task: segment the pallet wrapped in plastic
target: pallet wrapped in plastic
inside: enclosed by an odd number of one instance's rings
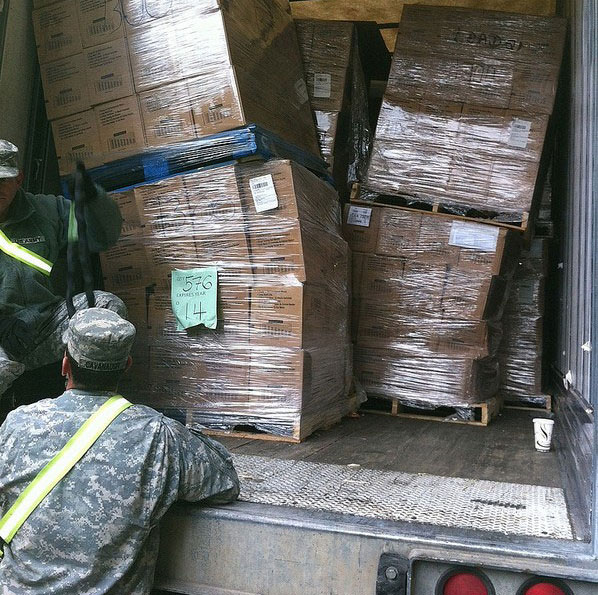
[[[465,407],[482,402],[491,398],[496,394],[499,379],[497,362],[494,358],[476,359],[437,356],[415,357],[399,351],[356,347],[354,364],[356,376],[369,396],[376,396],[398,401],[406,405],[422,409],[433,409],[446,406],[455,407]]]
[[[310,100],[315,118],[322,156],[330,164],[337,187],[342,198],[348,199],[351,184],[362,179],[369,155],[372,137],[368,113],[368,96],[359,51],[356,27],[352,22],[297,20],[296,24],[300,49],[302,54]]]
[[[333,422],[358,407],[355,398],[349,397],[352,375],[352,358],[349,333],[349,249],[340,235],[340,208],[338,196],[332,187],[305,169],[290,161],[270,161],[205,169],[112,193],[125,217],[124,233],[115,247],[101,255],[106,288],[121,294],[140,333],[134,356],[140,363],[126,390],[133,398],[164,410],[185,420],[221,430],[248,429],[271,433],[290,440],[301,440],[316,428]],[[191,287],[201,283],[207,269],[217,269],[218,303],[216,328],[193,325],[183,331],[181,317],[173,312],[173,275],[182,272]],[[202,312],[202,303],[193,304],[192,315]]]
[[[453,217],[401,208],[350,204],[345,206],[343,222],[344,235],[353,251],[353,288],[352,333],[356,347],[355,358],[356,376],[370,396],[396,400],[405,405],[418,408],[463,407],[494,397],[498,382],[497,354],[502,332],[501,318],[505,307],[510,281],[517,267],[521,238],[518,233],[506,229]],[[430,375],[430,361],[434,369]]]
[[[505,221],[524,222],[532,209],[532,201],[550,115],[554,104],[566,28],[565,19],[540,17],[474,10],[410,5],[405,7],[388,82],[377,127],[362,198],[379,200],[379,195],[394,196],[405,202],[421,202],[440,205],[462,214],[473,212]]]
[[[546,399],[543,393],[543,374],[544,284],[548,272],[549,238],[534,238],[528,249],[522,252],[520,262],[514,277],[512,290],[506,306],[503,338],[499,352],[500,371],[501,375],[500,391],[505,400],[529,404],[544,404]]]
[[[51,120],[61,174],[69,174],[77,160],[83,160],[90,166],[98,166],[148,149],[203,137],[253,123],[308,152],[319,156],[319,149],[294,25],[287,0],[239,0],[233,3],[216,0],[148,3],[144,0],[102,0],[92,3],[81,0],[63,0],[33,12],[48,115]],[[99,31],[105,27],[107,34],[92,36],[102,45],[84,46],[81,13],[93,4],[99,15],[90,23]]]

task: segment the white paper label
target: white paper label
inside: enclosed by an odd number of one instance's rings
[[[358,226],[369,227],[372,212],[371,208],[352,206],[350,205],[347,220],[348,225],[354,225]]]
[[[328,113],[319,111],[320,110],[314,110],[318,130],[324,132],[328,132],[330,128],[330,117]]]
[[[300,103],[303,104],[307,102],[309,98],[306,84],[304,79],[298,79],[294,85],[297,97]]]
[[[490,226],[467,222],[455,221],[452,224],[449,240],[449,244],[455,246],[489,252],[495,252],[496,250],[499,232],[499,228]]]
[[[526,148],[528,141],[532,123],[533,122],[516,118],[511,123],[510,134],[507,145],[518,148]]]
[[[270,174],[250,179],[249,183],[255,207],[258,213],[277,208],[279,204],[272,176]]]
[[[313,96],[316,98],[330,98],[331,94],[331,75],[327,73],[314,73],[314,87]]]

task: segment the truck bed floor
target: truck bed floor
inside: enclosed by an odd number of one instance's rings
[[[489,427],[481,427],[370,415],[346,419],[330,429],[320,431],[301,444],[227,438],[221,440],[232,452],[243,484],[241,499],[249,502],[344,513],[352,515],[540,537],[569,539],[573,537],[563,490],[561,489],[556,453],[537,453],[533,448],[532,412],[506,411]]]

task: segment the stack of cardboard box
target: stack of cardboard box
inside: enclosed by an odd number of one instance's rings
[[[76,160],[84,160],[89,167],[104,164],[145,149],[193,139],[241,126],[247,123],[254,123],[311,153],[318,154],[317,140],[294,26],[286,0],[240,0],[233,3],[210,0],[147,3],[143,0],[36,0],[33,20],[48,116],[52,124],[61,175],[71,173]]]
[[[538,237],[532,241],[529,249],[522,252],[520,262],[515,273],[512,287],[505,311],[503,338],[500,348],[499,356],[501,377],[500,390],[503,397],[509,402],[524,405],[546,405],[546,397],[543,392],[543,365],[542,361],[543,341],[545,282],[548,273],[549,239]]]
[[[504,324],[505,330],[499,353],[501,375],[500,392],[506,402],[518,406],[527,406],[550,408],[552,404],[545,393],[546,372],[543,360],[544,348],[544,337],[551,334],[545,332],[546,326],[550,330],[551,317],[546,310],[545,299],[552,280],[549,276],[553,233],[552,206],[552,191],[551,178],[545,182],[537,218],[534,225],[534,238],[527,249],[522,252],[514,277],[512,289],[505,310]]]
[[[113,194],[126,218],[125,230],[119,244],[101,256],[106,288],[118,292],[129,306],[130,316],[140,331],[136,356],[138,373],[126,391],[157,408],[182,410],[188,421],[222,429],[247,426],[299,440],[318,427],[331,423],[355,408],[356,403],[348,397],[351,380],[351,355],[349,331],[349,248],[340,235],[340,208],[337,193],[327,184],[302,167],[286,160],[262,163],[230,165],[169,178]],[[211,266],[218,269],[218,326],[213,330],[197,327],[178,332],[171,306],[171,272]]]
[[[310,102],[314,113],[322,156],[330,165],[337,189],[343,199],[348,199],[352,183],[361,180],[369,154],[372,137],[369,122],[367,89],[360,57],[355,23],[336,21],[296,20],[299,43],[304,65]]]
[[[502,335],[501,321],[522,240],[521,233],[495,225],[504,221],[525,223],[531,211],[549,118],[554,102],[565,32],[564,20],[468,10],[405,5],[390,75],[376,131],[371,159],[358,203],[347,206],[344,218],[345,234],[354,253],[353,284],[353,328],[356,374],[368,393],[423,408],[472,405],[496,395],[499,383],[497,351]],[[412,210],[413,202],[443,206],[450,214]],[[463,214],[475,215],[480,223],[458,216]],[[366,206],[364,200],[393,206]]]

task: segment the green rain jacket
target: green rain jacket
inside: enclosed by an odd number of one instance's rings
[[[13,241],[40,255],[54,264],[61,250],[66,247],[70,201],[62,196],[44,195],[33,195],[19,189],[10,207],[7,219],[0,224],[0,229]],[[15,315],[28,324],[36,325],[43,320],[63,297],[55,293],[50,278],[27,265],[0,251],[0,316]],[[119,238],[122,221],[119,208],[103,189],[98,187],[98,197],[85,206],[88,244],[91,252],[100,252],[114,245]]]

